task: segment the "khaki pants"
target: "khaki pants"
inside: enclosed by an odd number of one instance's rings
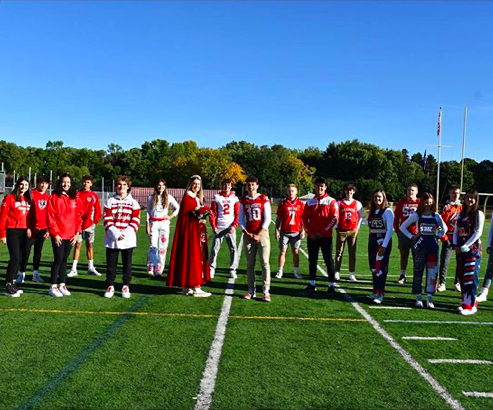
[[[258,253],[262,270],[263,292],[265,293],[270,291],[271,276],[269,259],[270,257],[270,240],[269,235],[266,231],[260,238],[259,242],[255,242],[254,240],[243,235],[243,239],[244,249],[247,261],[248,292],[255,293],[255,273],[256,257]]]
[[[348,246],[349,260],[349,272],[353,273],[355,272],[356,256],[357,241],[358,229],[353,231],[341,232],[336,231],[336,253],[335,268],[336,272],[340,272],[341,265],[344,252],[346,242]]]

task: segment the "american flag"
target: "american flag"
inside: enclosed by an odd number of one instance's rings
[[[437,136],[440,136],[441,130],[442,111],[442,108],[440,107],[438,119],[437,132]]]

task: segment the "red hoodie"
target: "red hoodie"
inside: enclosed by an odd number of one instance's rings
[[[337,201],[326,193],[321,196],[316,196],[306,202],[303,212],[302,218],[305,229],[308,235],[316,233],[321,233],[323,237],[327,237],[331,238],[333,227],[337,224],[339,215]]]
[[[101,218],[102,214],[100,201],[98,196],[95,192],[82,190],[78,192],[78,196],[82,203],[84,211],[82,218],[82,229],[84,230],[91,227],[94,224],[98,224]]]
[[[33,212],[35,220],[35,229],[40,230],[47,229],[47,211],[48,201],[50,196],[47,192],[43,193],[37,190],[33,189],[32,192],[32,200],[33,198],[32,204]]]
[[[49,232],[52,237],[59,236],[63,239],[66,240],[72,239],[75,234],[82,231],[82,216],[84,211],[82,203],[79,198],[72,199],[64,192],[60,197],[54,192],[50,197],[48,203],[48,209],[47,213],[48,217],[48,228]]]
[[[16,201],[13,194],[8,194],[4,199],[1,206],[0,223],[0,234],[1,238],[6,238],[6,229],[32,229],[33,222],[32,213],[30,213],[31,206],[25,199],[24,195],[20,195],[20,201]]]

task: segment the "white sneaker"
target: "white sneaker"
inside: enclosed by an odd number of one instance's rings
[[[457,308],[456,308],[459,313],[461,313],[464,308],[463,309],[462,303],[462,301]]]
[[[128,285],[124,285],[122,288],[122,297],[127,299],[131,297],[131,293],[130,292],[129,287]]]
[[[67,275],[67,277],[74,277],[78,276],[78,274],[77,270],[72,269]]]
[[[294,274],[295,278],[298,279],[303,279],[303,277],[301,273],[299,271],[295,271]]]
[[[56,285],[52,286],[51,286],[49,290],[49,295],[53,297],[63,297],[63,295],[60,291]]]
[[[102,276],[102,274],[97,271],[95,267],[91,268],[89,268],[87,273],[90,275],[92,274],[93,275],[98,276]]]
[[[459,292],[461,292],[461,286],[459,282],[457,282],[454,286],[455,290]]]
[[[215,270],[214,268],[210,268],[210,278],[213,279],[215,275]]]
[[[281,279],[283,276],[283,272],[277,272],[275,276],[277,279]]]
[[[375,298],[373,300],[375,304],[382,304],[384,298],[383,294],[376,294]]]
[[[235,279],[237,279],[237,275],[236,271],[230,271],[230,278]]]
[[[23,272],[19,272],[17,277],[16,282],[18,284],[23,284],[25,280],[25,273]]]
[[[416,297],[415,306],[418,308],[423,308],[422,296],[421,295],[417,295]]]
[[[435,306],[432,299],[432,295],[427,295],[426,302],[426,304],[427,308],[432,309],[436,308],[435,307]]]
[[[438,292],[442,292],[446,291],[446,285],[447,284],[443,283],[439,285],[437,289]]]
[[[459,312],[463,315],[472,315],[476,313],[477,311],[477,307],[475,306],[470,309],[466,309],[464,308]]]
[[[195,288],[193,291],[193,296],[196,297],[210,297],[212,294],[210,292],[206,292],[204,291],[200,288]]]
[[[59,292],[64,296],[71,296],[71,294],[67,288],[68,287],[64,284],[60,284],[58,288]]]
[[[488,293],[489,289],[484,287],[483,287],[480,292],[476,299],[477,302],[486,302],[487,300]]]
[[[349,281],[352,282],[357,282],[357,279],[354,273],[350,273],[349,276]]]
[[[407,280],[406,275],[401,274],[399,277],[399,279],[397,281],[398,284],[403,285],[407,282]]]
[[[104,295],[105,298],[112,298],[114,296],[115,290],[114,286],[108,286],[108,287]]]
[[[340,274],[339,272],[335,272],[335,280],[338,281],[340,280]]]
[[[193,295],[193,289],[189,288],[183,288],[182,293],[184,295],[189,296]]]
[[[40,277],[39,272],[35,271],[34,273],[33,271],[33,276],[32,280],[35,282],[43,283],[45,281]]]

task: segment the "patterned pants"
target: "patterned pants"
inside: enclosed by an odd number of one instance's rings
[[[162,274],[163,270],[164,270],[169,239],[169,223],[165,223],[161,221],[154,222],[151,222],[151,232],[150,239],[151,245],[148,252],[148,272],[152,271],[156,274]]]
[[[438,263],[438,245],[435,243],[425,243],[423,237],[420,237],[414,248],[414,270],[412,292],[414,294],[422,294],[422,280],[425,269],[426,269],[426,283],[425,290],[427,294],[435,294],[437,287]]]
[[[493,249],[492,249],[489,255],[488,264],[483,283],[483,287],[488,288],[490,287],[492,282],[493,276]]]
[[[373,292],[383,294],[385,291],[386,280],[387,278],[390,255],[392,248],[392,240],[390,240],[383,257],[378,256],[378,250],[383,242],[383,235],[380,239],[380,236],[369,234],[368,250],[369,266],[373,274]]]
[[[479,274],[481,259],[481,247],[477,247],[466,253],[457,253],[458,273],[459,281],[461,285],[462,295],[462,308],[471,309],[476,303],[476,294],[479,281]]]

